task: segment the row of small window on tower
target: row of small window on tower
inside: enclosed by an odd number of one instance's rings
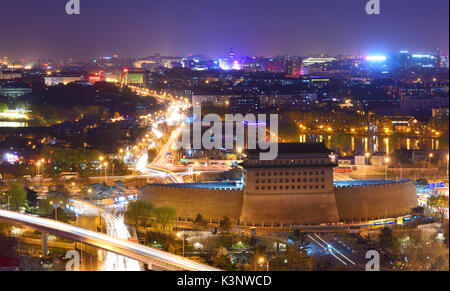
[[[316,176],[325,174],[325,171],[304,171],[292,172],[277,171],[273,172],[256,172],[256,176],[258,177],[263,176],[261,177],[270,176],[299,176],[314,175]]]
[[[325,182],[325,179],[323,178],[312,178],[308,179],[304,178],[304,179],[299,178],[295,179],[294,178],[292,179],[260,179],[256,179],[255,181],[257,184],[262,183],[262,184],[267,183],[291,183],[289,182],[296,183],[294,182],[301,183],[306,183],[321,182]]]
[[[309,190],[318,189],[325,189],[325,185],[290,185],[286,186],[256,186],[255,189],[258,190],[298,190],[302,189],[304,190],[311,189]]]

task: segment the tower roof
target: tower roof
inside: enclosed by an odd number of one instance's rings
[[[329,154],[332,152],[325,145],[324,143],[278,143],[278,154],[284,155],[295,154]],[[245,152],[249,155],[259,154],[261,152],[267,152],[256,148],[255,150],[246,150]]]

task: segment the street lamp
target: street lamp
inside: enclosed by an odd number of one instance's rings
[[[431,160],[433,157],[434,156],[433,153],[430,153],[429,156],[429,168],[431,168]]]
[[[87,191],[89,196],[90,201],[92,202],[92,189],[89,188]]]
[[[41,163],[39,160],[36,164],[37,168],[37,174],[39,177],[39,172],[41,164]]]
[[[388,165],[389,167],[390,158],[388,157],[386,157],[385,160],[386,169],[385,174],[385,180],[387,180],[388,174]]]
[[[367,164],[369,164],[370,153],[368,151],[367,153],[366,151],[365,156],[367,160]]]
[[[57,207],[55,204],[55,220],[57,220]],[[53,203],[54,205],[53,201],[50,201],[50,204],[53,208]]]
[[[40,180],[41,180],[39,176],[40,175],[40,171],[41,163],[39,160],[36,164],[36,168],[37,172],[36,176],[38,176],[35,178],[38,178],[38,186],[40,189]]]
[[[44,165],[46,162],[44,158],[43,158],[38,162],[40,162],[42,166],[42,170],[41,174],[42,178],[44,178],[45,172],[45,165]]]
[[[101,170],[102,164],[102,160],[103,162],[104,158],[105,157],[101,156],[99,158],[100,163],[99,170],[99,177],[103,176],[102,175]]]
[[[269,262],[275,258],[276,257],[273,257],[269,259],[266,260],[264,257],[260,257],[259,260],[258,260],[261,265],[265,262],[266,262],[266,271],[269,271]]]
[[[237,151],[239,155],[239,160],[243,159],[242,158],[242,154],[243,150],[242,147],[238,147],[240,148],[237,148]]]
[[[100,208],[98,209],[98,213],[100,224],[100,228],[102,228],[102,219],[101,215],[102,213]]]
[[[108,163],[106,162],[103,164],[105,168],[105,184],[107,181],[107,169]]]
[[[182,232],[178,232],[177,234],[177,238],[178,236],[179,238],[182,237],[182,242],[183,240],[182,247],[182,256],[184,259],[185,253],[185,235],[183,230]]]
[[[59,203],[55,203],[52,201],[49,202],[52,207],[54,206],[55,208],[55,220],[59,220],[57,219],[58,215],[57,217],[58,214],[57,211],[58,207],[62,206],[63,205],[63,201],[60,200]]]

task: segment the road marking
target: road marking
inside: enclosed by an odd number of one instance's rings
[[[330,254],[340,261],[342,263],[345,265],[347,265],[347,263],[342,260],[334,254],[333,253],[328,251],[328,248],[327,248],[320,243],[316,240],[310,235],[308,235],[310,238],[311,239],[317,244],[325,250],[326,250],[328,254]]]
[[[354,262],[340,252],[336,249],[330,244],[323,239],[315,233],[315,236],[322,241],[327,244],[330,248],[334,250],[344,258],[348,260],[348,261],[354,265],[357,265]]]

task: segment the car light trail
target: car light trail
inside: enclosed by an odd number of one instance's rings
[[[345,265],[346,265],[348,264],[341,259],[331,252],[330,252],[328,248],[320,243],[310,235],[307,236],[312,240],[318,245],[323,248],[326,252],[330,254],[340,261],[342,263]]]
[[[339,254],[344,258],[350,262],[351,264],[356,265],[354,262],[340,252],[336,249],[330,244],[328,243],[322,238],[319,235],[315,234],[314,235],[328,246],[330,246],[328,247],[335,251]]]
[[[78,208],[83,210],[85,214],[96,215],[100,212],[105,221],[106,225],[107,233],[112,236],[123,239],[127,239],[131,236],[124,223],[123,216],[118,217],[112,214],[107,211],[89,203],[76,199],[70,199],[70,203]],[[128,258],[107,251],[102,270],[107,271],[140,271],[141,269],[139,264],[136,260],[132,260]]]
[[[85,243],[109,251],[146,263],[162,266],[166,269],[171,270],[211,271],[219,271],[219,269],[203,264],[195,262],[179,256],[141,245],[107,235],[56,221],[4,210],[0,210],[0,218],[14,222],[28,225],[45,231],[54,232],[58,235],[74,240],[81,240]]]

